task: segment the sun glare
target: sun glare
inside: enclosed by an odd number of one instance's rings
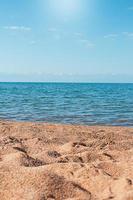
[[[50,0],[50,5],[53,11],[54,12],[58,15],[63,16],[69,16],[76,15],[77,13],[80,9],[80,0]]]

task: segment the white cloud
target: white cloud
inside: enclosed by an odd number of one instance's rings
[[[80,39],[82,40],[78,40],[86,46],[84,47],[91,48],[95,47],[95,44],[90,41],[85,39]]]
[[[3,27],[5,30],[18,31],[31,31],[31,28],[30,27],[22,26],[5,26]]]
[[[123,32],[124,35],[132,39],[133,39],[133,32]]]
[[[114,40],[115,39],[118,37],[118,34],[107,34],[109,35],[105,35],[104,38],[107,39],[109,38]]]

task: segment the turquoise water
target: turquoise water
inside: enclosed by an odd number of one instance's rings
[[[82,83],[84,84],[60,83],[0,83],[0,119],[5,119],[19,121],[35,121],[57,123],[83,124],[88,125],[108,125],[133,126],[133,84],[90,84]]]

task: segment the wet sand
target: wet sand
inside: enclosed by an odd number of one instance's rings
[[[93,127],[65,125],[58,125],[42,123],[22,123],[2,121],[0,123],[0,200],[80,200],[106,200],[110,199],[119,200],[133,200],[133,128],[113,127],[101,127],[97,126]]]

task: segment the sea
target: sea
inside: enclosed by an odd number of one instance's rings
[[[133,84],[119,84],[79,83],[0,83],[0,120],[24,121],[37,122],[60,123],[67,124],[90,125],[129,126],[133,126]]]

